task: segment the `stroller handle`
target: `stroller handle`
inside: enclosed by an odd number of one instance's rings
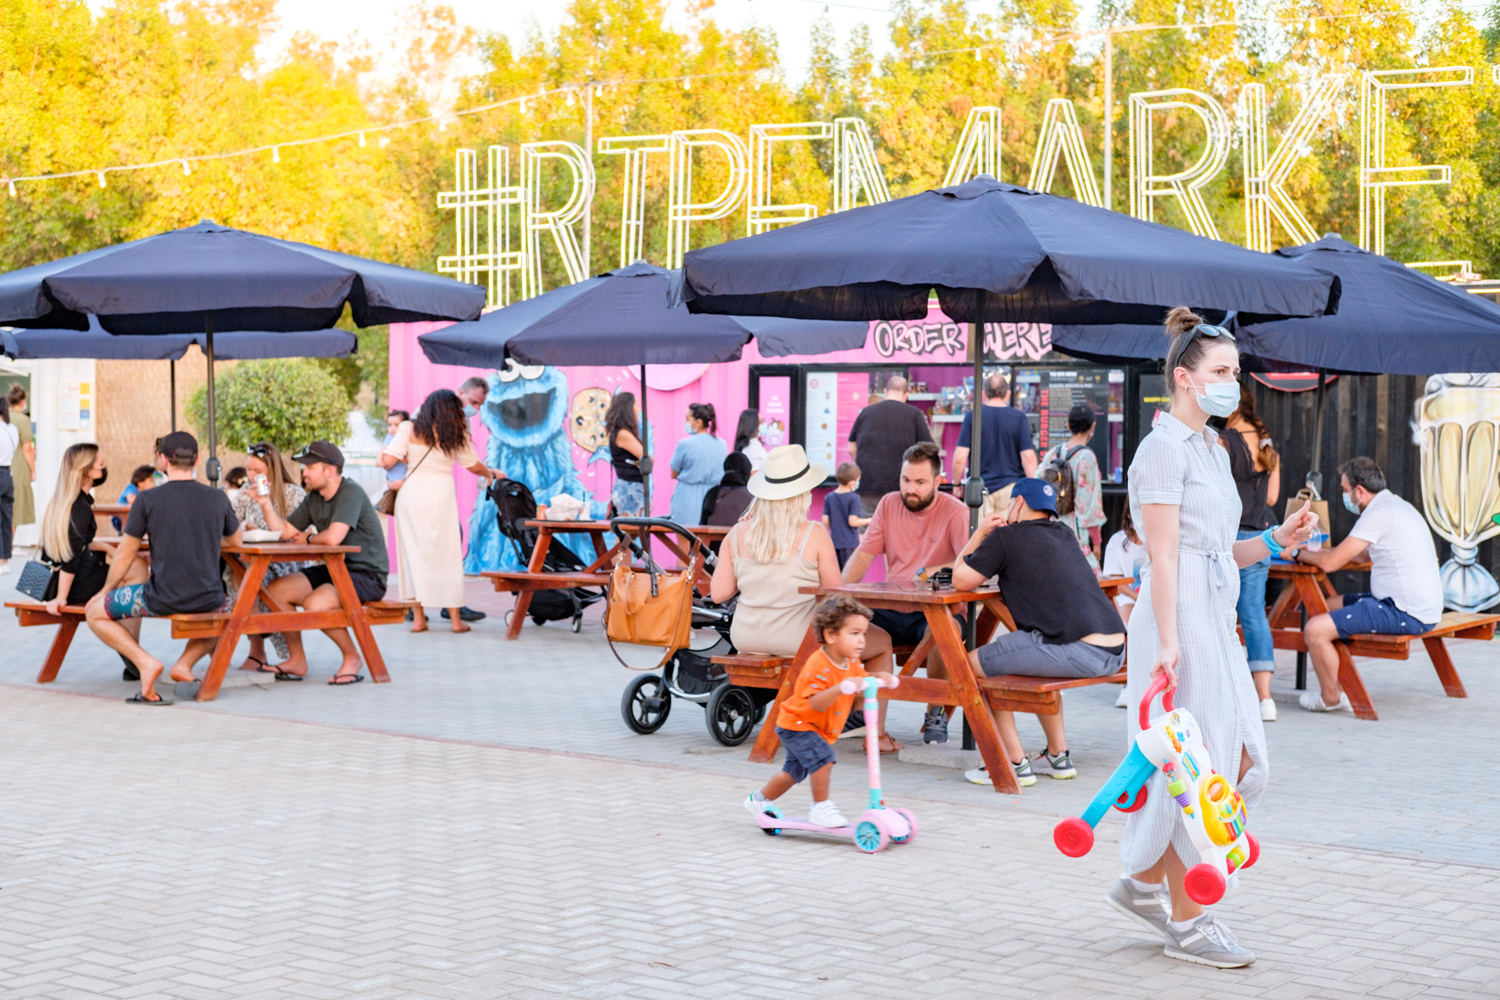
[[[663,518],[627,517],[616,517],[610,520],[611,530],[618,534],[623,534],[619,527],[658,528],[668,529],[683,537],[690,543],[702,544],[701,540],[692,532],[673,521]]]

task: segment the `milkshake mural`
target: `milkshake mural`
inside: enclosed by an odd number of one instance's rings
[[[1476,560],[1478,544],[1500,533],[1500,524],[1493,519],[1500,513],[1500,374],[1436,374],[1427,381],[1426,394],[1416,402],[1415,428],[1421,452],[1422,496],[1426,517],[1435,532],[1450,543],[1453,557],[1440,568],[1446,606],[1462,611],[1481,611],[1500,603],[1500,583]]]

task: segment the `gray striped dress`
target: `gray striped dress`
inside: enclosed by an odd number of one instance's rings
[[[1269,773],[1264,730],[1255,689],[1235,628],[1239,578],[1232,551],[1242,509],[1226,453],[1211,427],[1198,434],[1170,414],[1163,414],[1154,430],[1140,444],[1129,471],[1129,496],[1134,524],[1143,528],[1142,504],[1166,504],[1179,506],[1178,611],[1179,683],[1174,695],[1176,705],[1190,710],[1199,723],[1215,770],[1231,781],[1238,776],[1242,747],[1247,749],[1253,765],[1238,786],[1252,818]],[[1142,872],[1158,862],[1170,841],[1186,866],[1198,863],[1198,855],[1183,826],[1180,809],[1166,792],[1160,771],[1149,780],[1146,806],[1127,816],[1120,852],[1126,873]],[[1128,630],[1128,734],[1131,741],[1139,731],[1138,707],[1156,661],[1159,639],[1152,598],[1150,562],[1142,569],[1142,584]]]

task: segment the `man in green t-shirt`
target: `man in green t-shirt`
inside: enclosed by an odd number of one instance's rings
[[[314,441],[292,458],[303,466],[303,481],[308,493],[302,503],[284,519],[278,516],[268,497],[256,496],[271,530],[280,532],[283,540],[297,540],[312,544],[358,546],[360,551],[345,556],[346,567],[361,602],[378,601],[385,596],[389,566],[386,547],[378,516],[364,489],[342,477],[344,459],[339,449],[327,441]],[[267,589],[276,600],[310,610],[333,610],[341,605],[326,565],[319,564],[270,582]],[[343,660],[330,685],[345,685],[362,681],[363,664],[345,627],[323,630],[341,651]],[[299,632],[285,632],[290,657],[277,667],[277,680],[301,680],[309,669]]]

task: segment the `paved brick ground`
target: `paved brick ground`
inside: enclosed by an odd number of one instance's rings
[[[812,837],[765,838],[736,805],[769,771],[710,741],[699,708],[680,703],[660,734],[637,738],[619,722],[617,699],[628,676],[605,651],[596,624],[577,637],[553,624],[505,644],[495,618],[466,636],[379,629],[396,683],[335,690],[318,683],[226,691],[214,705],[130,710],[114,655],[82,635],[56,686],[30,684],[51,632],[0,621],[0,682],[7,685],[0,740],[11,765],[0,827],[0,985],[13,996],[361,996],[1160,996],[1500,996],[1497,794],[1492,781],[1500,689],[1493,644],[1454,644],[1471,699],[1445,699],[1425,659],[1362,664],[1384,721],[1308,715],[1287,705],[1271,729],[1273,791],[1252,821],[1268,851],[1219,910],[1261,960],[1250,971],[1226,973],[1177,964],[1099,900],[1116,868],[1117,817],[1107,821],[1091,857],[1066,860],[1049,843],[1055,818],[1078,811],[1120,757],[1124,721],[1108,690],[1069,692],[1069,733],[1081,780],[1043,783],[1017,799],[966,784],[953,771],[887,762],[887,788],[922,817],[918,842],[874,858]],[[835,789],[849,810],[859,801],[862,768],[841,766]],[[893,730],[914,739],[917,709],[896,705]],[[315,674],[332,672],[331,646],[312,638]],[[474,589],[471,604],[495,611],[509,603]],[[147,644],[168,652],[165,628],[149,623]]]

